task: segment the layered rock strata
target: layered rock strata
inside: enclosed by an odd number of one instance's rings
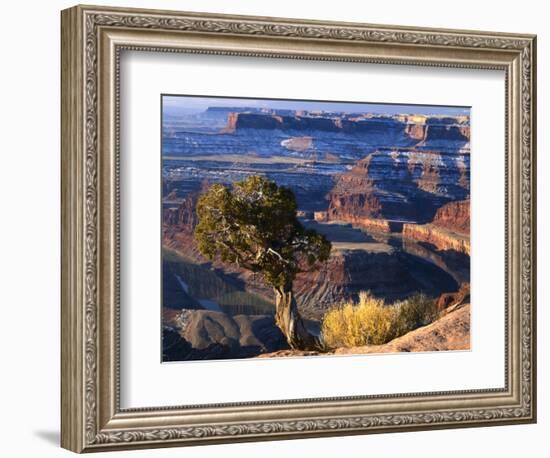
[[[420,290],[435,294],[439,292],[427,290],[423,280],[418,278],[417,267],[411,268],[409,255],[397,251],[385,243],[373,240],[363,245],[351,243],[340,245],[335,243],[329,260],[314,271],[298,275],[295,281],[294,290],[300,308],[306,318],[319,319],[326,310],[344,300],[356,298],[359,292],[369,290],[375,295],[393,300],[403,298]],[[196,217],[191,209],[196,201],[196,196],[190,195],[181,202],[179,207],[166,209],[163,230],[163,245],[200,264],[208,262],[199,253],[193,235]],[[273,291],[264,284],[260,277],[232,266],[214,265],[230,275],[240,279],[249,291],[271,301],[273,297]],[[426,275],[432,277],[439,274],[435,269]],[[442,278],[438,283],[448,282],[449,278]],[[377,224],[384,224],[383,220],[372,220]],[[385,226],[381,228],[387,232],[390,228]],[[427,263],[426,268],[430,268],[431,263]]]
[[[468,236],[470,232],[470,200],[465,200],[463,201],[459,201],[451,202],[438,209],[433,220],[433,224]]]
[[[439,250],[448,251],[454,251],[470,255],[470,200],[456,202],[451,202],[441,207],[437,212],[432,222],[424,225],[412,224],[404,224],[403,229],[403,237],[417,241],[431,244]]]
[[[469,182],[464,177],[469,175],[469,156],[428,151],[393,149],[391,150],[377,150],[358,162],[350,171],[341,175],[329,196],[328,219],[350,222],[372,227],[375,223],[370,220],[386,220],[423,223],[431,221],[438,208],[450,201],[469,197]]]
[[[244,129],[253,129],[331,132],[353,134],[375,134],[381,132],[415,140],[426,143],[434,140],[469,141],[470,131],[467,117],[437,117],[415,116],[386,116],[366,115],[350,116],[334,114],[323,116],[316,116],[309,113],[301,114],[297,112],[285,114],[275,113],[241,112],[228,112],[227,119],[227,124],[223,130],[224,133],[232,133]]]

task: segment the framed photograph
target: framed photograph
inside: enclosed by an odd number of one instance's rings
[[[62,11],[62,447],[81,452],[536,422],[535,287],[536,262],[535,167],[536,38],[528,35],[83,6]]]

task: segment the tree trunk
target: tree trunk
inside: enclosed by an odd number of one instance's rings
[[[292,292],[292,288],[275,288],[276,302],[276,323],[284,335],[290,347],[297,350],[321,350],[321,345],[319,338],[313,335],[307,330],[300,314],[297,308],[296,302]]]

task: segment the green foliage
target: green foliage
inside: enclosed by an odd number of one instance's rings
[[[321,327],[324,343],[327,348],[350,347],[370,345],[380,345],[386,343],[419,327],[424,326],[434,321],[438,316],[435,301],[422,294],[413,296],[404,301],[389,305],[385,305],[383,300],[374,298],[369,292],[360,292],[358,303],[347,302],[327,312],[323,318]]]
[[[395,307],[398,307],[399,311],[395,325],[396,333],[398,335],[403,335],[417,328],[432,323],[438,316],[438,312],[436,302],[432,299],[423,294],[417,294],[404,301],[395,305]]]
[[[331,248],[330,242],[323,236],[312,230],[305,229],[297,219],[296,214],[297,207],[295,197],[291,190],[259,176],[252,176],[240,182],[236,182],[230,187],[220,184],[214,184],[200,196],[197,205],[197,215],[199,220],[194,235],[201,253],[212,260],[217,259],[226,263],[234,263],[239,266],[262,275],[266,283],[276,288],[289,288],[297,273],[311,269],[318,263],[328,259]]]

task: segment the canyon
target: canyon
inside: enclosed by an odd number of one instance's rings
[[[252,175],[262,175],[293,191],[297,199],[299,220],[304,226],[324,234],[333,244],[329,260],[313,272],[300,274],[295,281],[294,290],[300,311],[313,329],[327,310],[345,300],[356,299],[359,292],[369,290],[374,295],[390,302],[421,292],[433,297],[459,290],[461,284],[469,282],[470,230],[470,116],[352,113],[211,106],[202,113],[184,118],[173,117],[163,124],[162,196],[162,227],[164,308],[169,311],[191,310],[204,320],[193,325],[204,335],[212,334],[203,327],[222,328],[227,335],[238,329],[256,329],[260,321],[267,331],[273,311],[273,293],[257,276],[236,267],[209,262],[199,254],[193,234],[197,220],[195,208],[199,194],[212,183],[230,184]],[[242,351],[244,355],[279,351],[276,340],[260,340]],[[215,341],[199,343],[187,334],[190,358],[201,359]],[[167,339],[177,345],[173,332],[174,320],[164,319]],[[235,322],[236,315],[264,317],[256,323],[240,318]],[[229,347],[247,347],[245,340],[234,339]],[[204,304],[215,304],[222,312],[207,311]],[[231,320],[214,314],[224,312]]]
[[[432,261],[425,257],[418,257],[415,249],[395,235],[380,233],[369,233],[352,225],[331,222],[325,223],[302,218],[303,225],[325,235],[332,243],[332,252],[328,261],[312,272],[299,274],[295,281],[294,290],[300,309],[306,318],[319,319],[332,305],[357,297],[359,292],[369,290],[375,295],[391,301],[405,298],[420,291],[433,296],[456,288],[461,279],[456,279],[442,260]],[[176,209],[169,206],[164,210],[163,233],[162,238],[163,246],[180,254],[206,271],[215,268],[243,285],[243,290],[270,303],[273,301],[273,291],[265,286],[262,281],[245,270],[216,263],[212,264],[199,253],[193,235],[196,217],[190,209],[196,204],[198,192],[187,196]],[[444,264],[443,270],[437,262]]]

